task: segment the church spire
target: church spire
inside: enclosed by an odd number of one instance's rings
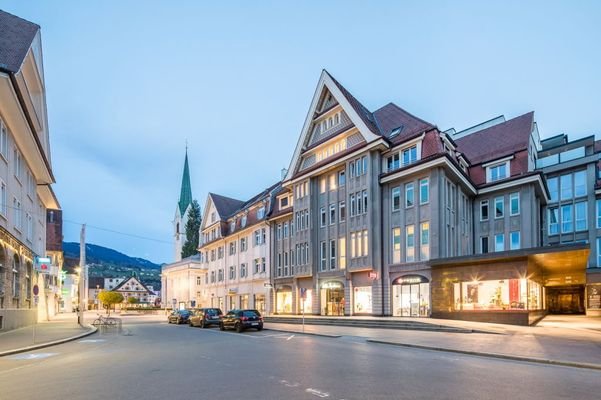
[[[187,147],[186,143],[186,150],[184,168],[182,179],[181,191],[178,205],[179,205],[180,214],[183,216],[186,210],[192,201],[192,197],[189,168],[188,165]]]

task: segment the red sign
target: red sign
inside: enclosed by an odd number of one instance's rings
[[[373,271],[369,271],[371,272],[368,272],[368,278],[373,280],[377,279],[377,272]]]

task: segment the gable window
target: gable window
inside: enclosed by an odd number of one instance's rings
[[[514,193],[510,194],[510,215],[512,216],[519,215],[520,213],[520,197],[519,193]]]
[[[489,217],[489,201],[487,200],[482,200],[480,203],[480,221],[487,221]]]
[[[392,207],[392,211],[396,211],[400,210],[400,198],[401,196],[400,187],[395,187],[391,189],[391,193],[392,201],[391,200]]]
[[[414,187],[413,183],[407,183],[405,186],[405,203],[406,208],[412,207],[414,204]]]
[[[230,233],[234,232],[235,228],[235,221],[231,221],[233,222],[230,222],[230,229],[229,227]]]
[[[247,215],[243,215],[241,219],[241,226],[243,229],[246,225],[247,221]]]
[[[495,218],[502,218],[504,215],[504,197],[499,197],[495,198]]]
[[[487,182],[492,182],[507,178],[508,176],[509,164],[509,160],[499,164],[488,166],[486,167],[487,173]]]
[[[215,222],[216,218],[216,214],[217,213],[213,212],[211,214],[211,221],[212,223]]]
[[[424,178],[419,181],[420,189],[420,204],[425,204],[429,202],[429,180],[428,178]]]
[[[413,146],[402,150],[402,165],[404,166],[413,163],[417,161],[417,146],[415,145]]]

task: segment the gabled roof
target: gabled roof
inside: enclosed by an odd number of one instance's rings
[[[394,144],[405,141],[426,130],[435,128],[434,125],[415,116],[393,103],[388,104],[376,110],[373,114],[380,130],[380,134]],[[394,132],[393,136],[390,135]]]
[[[13,73],[18,72],[36,35],[40,28],[39,25],[30,22],[4,11],[0,10],[0,70],[4,70]]]
[[[213,203],[220,217],[223,219],[227,218],[230,215],[236,210],[240,208],[245,202],[243,201],[220,195],[213,193],[209,193]]]
[[[180,196],[178,204],[181,216],[183,216],[186,211],[188,207],[192,202],[192,194],[191,189],[190,176],[188,163],[187,148],[186,150],[184,168],[183,172],[181,189]]]
[[[122,289],[122,287],[129,283],[131,280],[135,280],[138,283],[150,294],[156,294],[148,288],[143,282],[134,276],[133,276],[126,278],[113,289],[111,290],[113,291],[117,291]]]
[[[457,150],[465,155],[472,165],[478,164],[511,155],[519,151],[528,149],[530,137],[533,130],[534,118],[534,112],[530,112],[507,121],[473,133],[455,140],[457,146]]]

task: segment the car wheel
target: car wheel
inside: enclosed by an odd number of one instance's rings
[[[260,325],[257,327],[257,331],[262,331],[263,329],[263,325]]]
[[[188,321],[189,327],[193,327],[192,321],[188,320],[190,321]]]
[[[200,328],[203,328],[203,330],[206,326],[204,320],[201,320],[200,324]]]
[[[220,323],[219,327],[221,331],[224,331],[225,329],[225,327],[223,323]]]
[[[240,323],[236,323],[235,325],[235,329],[237,333],[241,333],[243,330],[243,328],[241,324]]]

